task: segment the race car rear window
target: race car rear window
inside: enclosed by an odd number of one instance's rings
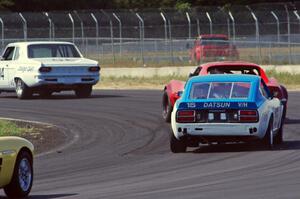
[[[224,66],[209,67],[207,70],[208,74],[244,74],[253,75],[257,75],[259,76],[260,74],[258,69],[253,67],[242,66],[242,64],[240,67],[238,66],[231,67],[226,65]]]
[[[62,57],[80,57],[80,55],[76,49],[73,45],[65,44],[34,44],[28,46],[28,57],[31,58],[43,58]]]
[[[193,83],[191,88],[190,93],[189,99],[247,99],[249,96],[250,87],[251,83],[249,82],[212,82],[208,83]]]
[[[224,38],[220,37],[222,38],[218,38],[217,37],[213,38],[204,38],[201,40],[201,44],[204,45],[228,45],[229,43],[228,39]]]

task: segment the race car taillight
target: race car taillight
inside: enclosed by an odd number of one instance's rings
[[[95,66],[93,67],[89,67],[89,71],[92,72],[99,72],[100,71],[100,67],[99,66]]]
[[[259,116],[257,110],[240,110],[239,113],[239,121],[242,122],[258,122]]]
[[[50,67],[43,66],[39,68],[39,72],[44,73],[51,72],[52,68]]]
[[[177,110],[176,118],[176,122],[181,123],[190,123],[195,122],[195,120],[196,112],[193,110],[179,110],[178,112]]]

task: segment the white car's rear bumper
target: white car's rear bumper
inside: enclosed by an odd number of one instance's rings
[[[32,85],[29,86],[33,87],[47,85],[70,85],[87,84],[94,85],[99,81],[100,77],[97,75],[83,75],[79,76],[37,76],[36,78],[36,82]]]
[[[220,137],[253,137],[253,139],[258,139],[263,137],[265,132],[262,131],[259,127],[259,123],[175,123],[177,124],[172,127],[172,129],[174,133],[175,137],[180,138],[184,136],[213,137],[215,138]]]

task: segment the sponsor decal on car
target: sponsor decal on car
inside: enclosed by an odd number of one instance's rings
[[[181,104],[180,102],[178,109],[249,109],[249,108],[253,109],[257,108],[257,107],[256,103],[250,102],[187,102],[189,103],[182,102]]]

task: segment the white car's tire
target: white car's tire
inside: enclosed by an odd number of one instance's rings
[[[267,130],[263,139],[263,142],[264,146],[265,146],[270,149],[272,149],[274,144],[273,129],[273,119],[271,116]]]
[[[179,140],[175,137],[173,133],[171,131],[170,136],[170,148],[173,153],[182,153],[186,152],[187,146],[184,140]]]
[[[87,98],[91,96],[92,90],[92,86],[90,85],[86,85],[88,86],[80,86],[79,88],[75,89],[75,93],[78,98]]]
[[[21,99],[26,99],[31,97],[32,95],[32,94],[29,87],[20,79],[17,79],[16,82],[15,90],[18,98]]]
[[[281,124],[279,130],[275,136],[274,137],[274,144],[278,145],[283,143],[283,121],[281,121]]]
[[[15,165],[14,170],[13,176],[11,181],[8,185],[4,187],[4,191],[9,198],[22,198],[27,197],[31,190],[32,185],[33,181],[33,162],[32,157],[29,153],[25,151],[21,151],[18,155]]]

